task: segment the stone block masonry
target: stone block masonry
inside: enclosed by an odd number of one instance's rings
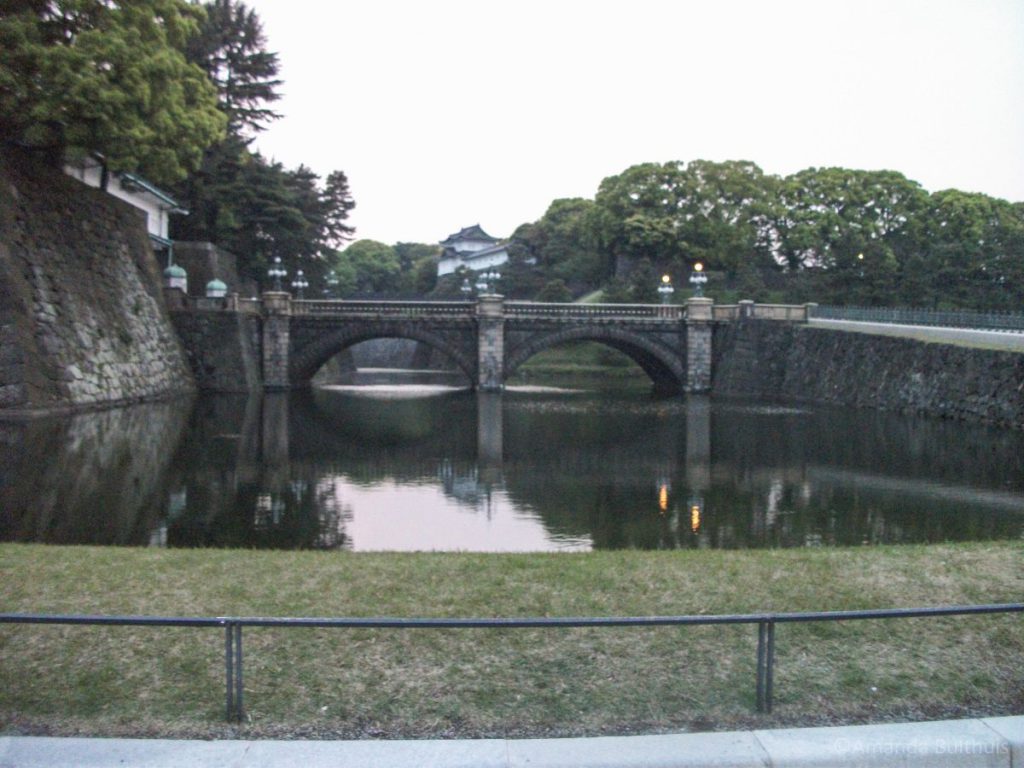
[[[911,413],[1024,429],[1024,354],[857,333],[754,320],[715,327],[712,394],[852,406]]]
[[[263,381],[260,360],[262,325],[260,316],[236,312],[186,310],[171,312],[174,326],[186,348],[189,362],[198,387],[203,391],[224,392],[252,392],[261,390]]]
[[[160,273],[151,248],[142,214],[131,206],[84,185],[20,151],[6,148],[0,150],[0,411],[33,412],[74,409],[151,399],[194,389],[194,381],[162,300]]]

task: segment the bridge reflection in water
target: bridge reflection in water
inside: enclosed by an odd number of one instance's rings
[[[75,543],[301,548],[502,550],[796,546],[1014,538],[1024,534],[1024,435],[985,428],[853,411],[807,411],[762,404],[712,402],[703,397],[661,400],[644,395],[436,392],[430,396],[372,392],[375,397],[321,388],[305,393],[203,398],[192,404],[144,406],[41,423],[0,426],[0,436],[10,448],[0,466],[0,538]]]

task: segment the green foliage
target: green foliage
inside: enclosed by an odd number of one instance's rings
[[[565,283],[561,278],[557,278],[547,282],[536,296],[536,300],[542,302],[568,302],[572,300],[572,295]]]
[[[775,182],[752,163],[741,161],[718,163],[697,160],[690,163],[641,164],[603,181],[597,193],[596,237],[613,260],[627,264],[635,264],[646,258],[659,268],[685,272],[687,265],[699,261],[734,275],[746,261],[765,262],[769,254],[772,193]]]
[[[344,172],[333,171],[323,180],[309,168],[302,165],[292,171],[249,150],[250,135],[262,129],[266,123],[278,116],[266,105],[278,99],[278,55],[266,51],[262,25],[256,14],[236,0],[213,0],[202,7],[207,11],[198,34],[191,39],[187,52],[192,65],[207,73],[216,85],[218,103],[228,122],[228,137],[206,151],[200,170],[173,189],[192,214],[171,222],[174,239],[212,241],[237,256],[241,273],[259,282],[265,281],[267,267],[279,256],[290,274],[303,268],[315,293],[323,289],[328,260],[355,232],[346,222],[354,205]]]
[[[555,200],[538,222],[520,227],[511,240],[519,255],[552,279],[561,280],[574,293],[583,293],[600,285],[606,274],[606,264],[593,235],[596,207],[594,202],[577,198]]]
[[[712,279],[706,289],[711,296],[760,300],[874,305],[891,304],[1008,309],[1024,304],[1024,204],[951,190],[931,194],[898,172],[813,167],[784,178],[764,174],[754,163],[696,161],[636,165],[602,181],[594,200],[556,200],[541,220],[517,228],[511,251],[535,263],[534,281],[541,285],[561,277],[575,295],[606,281],[603,301],[654,301],[658,274],[666,272],[686,279],[696,261],[704,262]]]
[[[334,257],[332,267],[339,280],[339,293],[344,298],[359,296],[368,297],[372,296],[391,295],[398,291],[401,268],[399,257],[395,248],[374,240],[360,240],[353,243]]]
[[[175,239],[212,241],[237,255],[241,273],[260,282],[266,280],[266,271],[274,257],[280,257],[291,274],[301,267],[318,289],[329,257],[351,230],[342,223],[352,206],[344,173],[334,172],[323,185],[320,178],[304,165],[293,171],[249,151],[239,138],[232,138],[212,149],[204,166],[206,173],[193,176],[176,190],[190,207],[191,216],[174,219],[172,233]]]
[[[204,149],[223,137],[226,118],[217,108],[216,91],[201,69],[186,60],[184,51],[190,38],[197,34],[204,11],[182,0],[52,0],[18,0],[6,3],[0,14],[0,138],[53,149],[55,154],[101,152],[110,170],[139,171],[159,184],[173,182],[199,166]]]
[[[401,271],[398,283],[399,294],[407,297],[421,297],[433,290],[437,281],[437,269],[441,250],[440,246],[420,243],[403,242],[395,244],[393,248],[398,257]]]
[[[189,40],[186,52],[189,61],[201,67],[217,88],[219,108],[228,117],[228,132],[235,136],[262,130],[266,123],[280,116],[265,106],[281,97],[277,90],[283,81],[277,79],[279,66],[277,54],[266,50],[266,41],[261,22],[255,12],[235,0],[214,0],[204,5],[206,15],[198,33]]]
[[[658,273],[649,259],[643,258],[630,275],[629,294],[632,303],[656,303],[660,299],[657,291],[659,280]]]

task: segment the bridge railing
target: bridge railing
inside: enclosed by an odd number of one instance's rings
[[[419,317],[426,316],[471,317],[475,314],[475,304],[468,302],[373,301],[345,300],[292,300],[291,305],[291,315],[321,315],[371,317]]]
[[[678,321],[685,318],[685,307],[677,305],[629,304],[591,304],[520,302],[511,301],[504,304],[504,314],[508,317],[527,319],[566,318],[577,319],[624,319]]]
[[[237,311],[248,314],[260,314],[262,310],[262,301],[255,298],[245,299],[239,298],[237,301]]]
[[[733,305],[713,305],[712,310],[712,319],[718,321],[736,321],[742,319],[753,319],[796,322],[806,322],[810,316],[808,305],[759,304],[751,302],[743,302]]]

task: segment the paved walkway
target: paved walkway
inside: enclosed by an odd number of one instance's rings
[[[911,338],[923,341],[929,341],[1000,350],[1024,352],[1024,333],[1020,332],[896,324],[812,318],[809,323],[812,327],[816,327],[880,335],[885,335]]]
[[[374,741],[199,741],[0,737],[0,768],[108,768],[244,768],[262,766],[309,768],[426,768],[434,766],[477,768],[641,768],[756,767],[875,768],[893,766],[932,768],[975,766],[1010,768],[1024,765],[1024,716],[919,723],[718,733],[569,739]]]

